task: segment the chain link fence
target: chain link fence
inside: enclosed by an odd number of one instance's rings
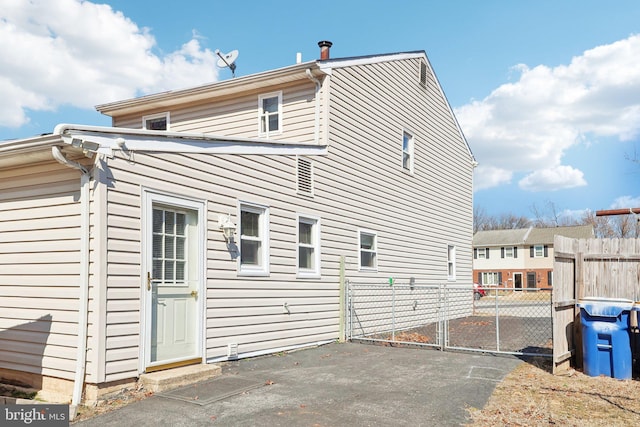
[[[347,282],[347,332],[349,340],[378,342],[394,345],[408,345],[427,346],[445,349],[526,355],[552,356],[552,332],[551,289],[531,289],[495,288],[485,289],[485,295],[474,299],[474,288],[470,285],[420,285],[413,282],[375,283],[371,284]]]

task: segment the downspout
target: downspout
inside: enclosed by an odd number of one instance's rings
[[[90,209],[89,196],[90,170],[81,164],[67,159],[58,146],[52,146],[52,155],[58,162],[66,166],[81,171],[81,193],[80,197],[81,209],[81,215],[80,230],[81,234],[80,247],[80,286],[79,308],[77,356],[76,369],[71,405],[75,406],[79,405],[81,401],[86,371],[86,364],[88,325],[88,304],[89,282],[89,253],[90,249],[89,245]]]
[[[307,77],[313,82],[315,83],[315,101],[316,99],[315,108],[314,135],[315,134],[314,140],[316,144],[319,144],[319,129],[320,123],[319,125],[320,113],[320,100],[319,96],[321,85],[320,81],[312,74],[311,69],[307,69],[306,72]]]

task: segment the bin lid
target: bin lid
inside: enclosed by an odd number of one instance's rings
[[[589,297],[583,299],[578,302],[578,306],[587,312],[590,316],[611,317],[617,317],[624,311],[630,311],[633,307],[633,301],[627,299],[605,298]]]

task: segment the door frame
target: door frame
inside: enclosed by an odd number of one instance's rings
[[[523,274],[520,272],[515,272],[514,274],[513,272],[514,285],[514,289],[517,290],[522,290],[523,286]],[[516,285],[517,279],[516,281],[516,276],[519,276],[520,278],[520,287],[517,287]]]
[[[140,334],[139,357],[139,372],[142,373],[155,366],[164,365],[181,365],[180,360],[166,361],[151,363],[151,335],[152,293],[147,290],[147,272],[151,271],[152,238],[151,240],[152,226],[153,205],[158,204],[197,212],[198,218],[197,242],[198,246],[196,260],[199,264],[197,268],[198,280],[198,294],[203,296],[196,301],[197,312],[196,317],[196,354],[184,359],[188,361],[200,358],[201,363],[205,362],[204,318],[206,299],[206,244],[207,216],[206,201],[182,196],[147,188],[142,188],[141,203],[141,225],[140,298]]]

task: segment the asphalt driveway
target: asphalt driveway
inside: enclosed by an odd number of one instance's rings
[[[498,382],[522,361],[516,358],[440,351],[429,349],[399,348],[353,343],[337,343],[294,352],[224,363],[222,376],[208,384],[195,385],[164,395],[157,395],[74,425],[81,426],[198,426],[202,425],[239,426],[406,426],[459,425],[468,421],[467,407],[484,407]],[[225,387],[233,391],[222,395],[212,392]]]

